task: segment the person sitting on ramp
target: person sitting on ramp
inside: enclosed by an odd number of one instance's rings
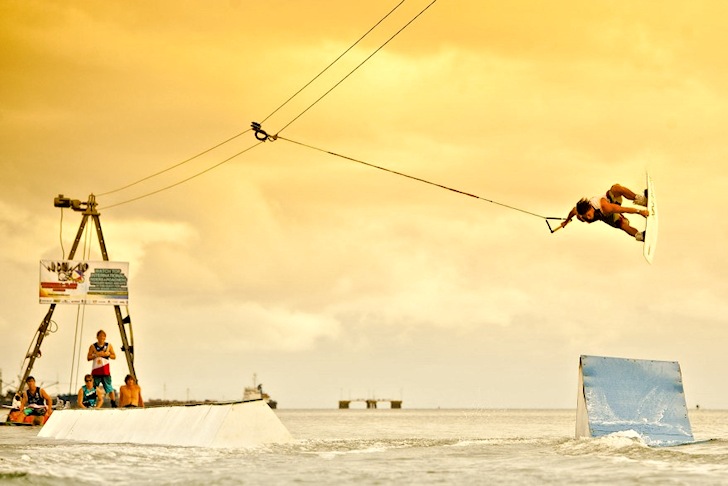
[[[622,230],[640,242],[644,241],[645,231],[640,232],[629,224],[629,220],[622,214],[638,214],[647,218],[650,211],[631,207],[623,207],[622,203],[625,198],[640,206],[647,207],[647,196],[639,195],[627,188],[615,183],[604,195],[580,199],[571,211],[565,221],[560,224],[561,228],[565,227],[575,216],[582,222],[591,223],[595,221],[602,221],[611,226]]]
[[[37,386],[33,376],[26,377],[26,383],[28,387],[21,395],[21,400],[20,409],[23,413],[25,417],[23,422],[35,425],[40,425],[44,424],[51,414],[53,409],[52,400],[48,393],[43,389]]]

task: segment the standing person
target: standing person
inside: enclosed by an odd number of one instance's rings
[[[22,395],[20,408],[26,417],[41,417],[40,422],[41,424],[45,422],[52,412],[52,400],[45,390],[37,386],[33,376],[29,376],[26,380],[28,388]],[[36,423],[35,418],[32,423]]]
[[[644,241],[645,231],[640,232],[631,226],[627,218],[622,214],[639,214],[645,218],[649,216],[649,211],[635,208],[622,206],[623,197],[640,206],[647,206],[647,196],[639,195],[627,188],[615,183],[604,195],[581,199],[571,211],[565,221],[561,224],[561,228],[565,227],[575,216],[582,222],[591,223],[595,221],[602,221],[611,226],[622,230],[639,241]]]
[[[109,360],[117,358],[111,344],[106,342],[106,333],[102,330],[97,331],[97,342],[92,344],[89,349],[87,359],[93,361],[92,368],[92,372],[95,388],[102,384],[105,393],[109,395],[110,401],[112,408],[116,408],[117,406],[115,394],[111,378]]]
[[[84,409],[91,408],[100,408],[103,404],[104,393],[101,387],[97,388],[94,383],[93,375],[87,374],[84,378],[85,383],[83,387],[81,387],[78,393],[77,403],[79,407]]]
[[[142,408],[144,407],[140,386],[137,384],[135,378],[128,374],[125,378],[126,384],[120,387],[120,395],[119,406],[125,408],[139,407]]]

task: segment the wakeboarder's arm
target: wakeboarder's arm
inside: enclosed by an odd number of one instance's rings
[[[94,345],[92,345],[94,344],[90,345],[88,353],[87,358],[88,361],[92,361],[96,356],[96,353]]]
[[[41,389],[41,395],[43,398],[46,404],[46,414],[44,415],[50,415],[51,411],[52,413],[53,406],[51,397],[48,394],[44,389]]]
[[[43,389],[41,389],[41,395],[45,402],[48,407],[52,408],[52,399],[47,392]]]
[[[567,217],[560,225],[561,228],[564,228],[567,224],[571,222],[571,220],[577,215],[577,211],[575,206],[569,213]]]
[[[77,404],[80,408],[85,409],[86,407],[83,403],[83,387],[79,389],[77,400]]]
[[[114,351],[113,346],[110,344],[109,343],[108,350],[108,358],[111,359],[116,359],[116,355]]]

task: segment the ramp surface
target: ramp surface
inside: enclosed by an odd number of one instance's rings
[[[580,359],[577,407],[576,437],[599,437],[619,432],[633,431],[638,433],[648,445],[657,446],[681,445],[694,442],[686,405],[680,367],[677,362],[614,358],[581,355]]]

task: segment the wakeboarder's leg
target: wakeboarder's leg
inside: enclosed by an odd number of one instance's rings
[[[619,184],[615,184],[610,188],[610,192],[617,198],[622,196],[633,202],[635,204],[647,207],[647,190],[643,191],[645,195],[639,195],[635,193],[629,189]]]
[[[630,225],[629,221],[625,218],[622,218],[620,224],[619,228],[626,232],[627,233],[631,236],[637,238],[638,230]]]

